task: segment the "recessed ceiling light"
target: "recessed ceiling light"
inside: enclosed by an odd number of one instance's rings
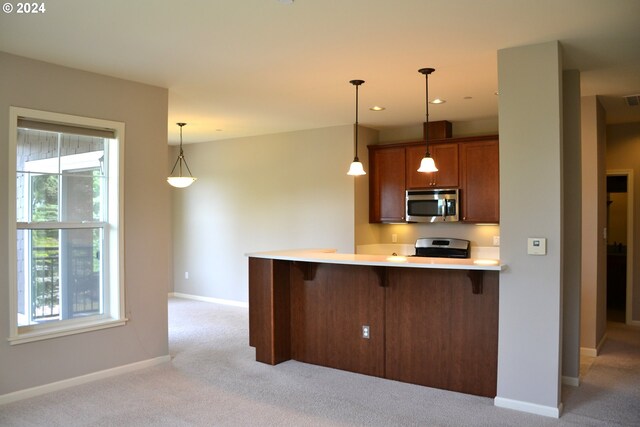
[[[382,111],[386,109],[385,107],[379,106],[375,105],[377,106],[373,106],[369,108],[370,110],[375,111]]]
[[[430,100],[430,104],[442,104],[446,102],[446,100],[438,98],[435,99],[431,101]]]
[[[462,99],[469,100],[473,98],[470,96],[466,96]]]
[[[224,131],[223,130],[223,129],[214,129],[218,132]]]

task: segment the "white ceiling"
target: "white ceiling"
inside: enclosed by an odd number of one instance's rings
[[[565,51],[565,68],[581,70],[582,95],[601,95],[609,123],[640,122],[640,107],[627,107],[622,96],[640,93],[640,0],[296,0],[290,6],[279,0],[46,0],[44,13],[27,15],[14,13],[0,13],[0,50],[40,60],[169,88],[169,136],[172,143],[178,140],[177,122],[185,121],[184,142],[201,142],[354,123],[355,90],[348,80],[361,79],[367,82],[360,87],[360,124],[378,129],[416,125],[424,120],[424,76],[416,71],[424,67],[437,68],[429,78],[429,98],[442,97],[448,103],[430,106],[430,120],[470,121],[497,117],[497,50],[505,48],[559,40]],[[367,109],[380,104],[387,109],[378,113]]]

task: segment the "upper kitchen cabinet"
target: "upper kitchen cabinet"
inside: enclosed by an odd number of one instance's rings
[[[387,147],[380,149],[370,146],[369,151],[370,187],[369,208],[370,222],[374,223],[381,222],[405,222],[405,147]]]
[[[434,173],[424,173],[416,172],[425,153],[425,144],[421,142],[369,146],[369,183],[370,223],[405,222],[405,190],[410,189],[423,189],[436,187],[460,189],[460,221],[471,223],[499,223],[499,182],[498,135],[446,139],[447,141],[435,141],[428,147],[439,171]]]
[[[490,139],[460,143],[460,176],[461,220],[466,222],[485,223],[499,223],[499,160],[498,137],[494,136]]]
[[[435,188],[455,188],[459,186],[459,176],[458,143],[435,143],[429,145],[429,150],[439,172],[427,173],[417,172],[421,161],[425,154],[425,148],[424,144],[409,146],[406,149],[406,189]]]

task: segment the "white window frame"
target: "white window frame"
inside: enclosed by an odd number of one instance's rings
[[[11,106],[9,126],[8,178],[9,214],[8,234],[9,256],[8,276],[10,303],[10,333],[8,340],[11,345],[19,344],[125,325],[128,320],[125,316],[124,265],[123,201],[124,197],[124,148],[125,124],[120,122],[42,111]],[[69,319],[36,325],[18,326],[17,269],[17,248],[15,238],[17,231],[16,202],[16,155],[18,122],[19,118],[59,124],[68,124],[78,127],[113,130],[116,140],[109,143],[108,180],[109,191],[108,210],[108,225],[105,229],[104,239],[109,243],[105,261],[105,278],[109,292],[104,296],[105,312],[102,316],[86,319]]]

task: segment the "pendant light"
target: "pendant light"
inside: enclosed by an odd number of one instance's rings
[[[426,89],[426,125],[424,134],[425,136],[425,143],[426,151],[425,156],[422,160],[420,166],[417,171],[426,173],[437,172],[438,170],[433,159],[430,154],[429,149],[428,143],[429,135],[429,109],[428,86],[428,75],[436,70],[432,68],[423,68],[417,71],[425,75]]]
[[[365,82],[362,80],[352,80],[349,82],[356,87],[356,110],[355,133],[355,152],[354,159],[350,166],[349,170],[347,173],[348,175],[357,176],[366,174],[362,164],[359,160],[358,155],[358,87]]]
[[[171,186],[179,188],[184,188],[190,186],[198,178],[193,177],[184,156],[182,144],[183,144],[182,137],[182,129],[187,123],[176,123],[180,128],[180,148],[179,155],[171,171],[170,175],[167,179],[167,181]],[[183,162],[189,174],[189,176],[183,175]],[[178,176],[173,176],[177,166],[178,168]]]

